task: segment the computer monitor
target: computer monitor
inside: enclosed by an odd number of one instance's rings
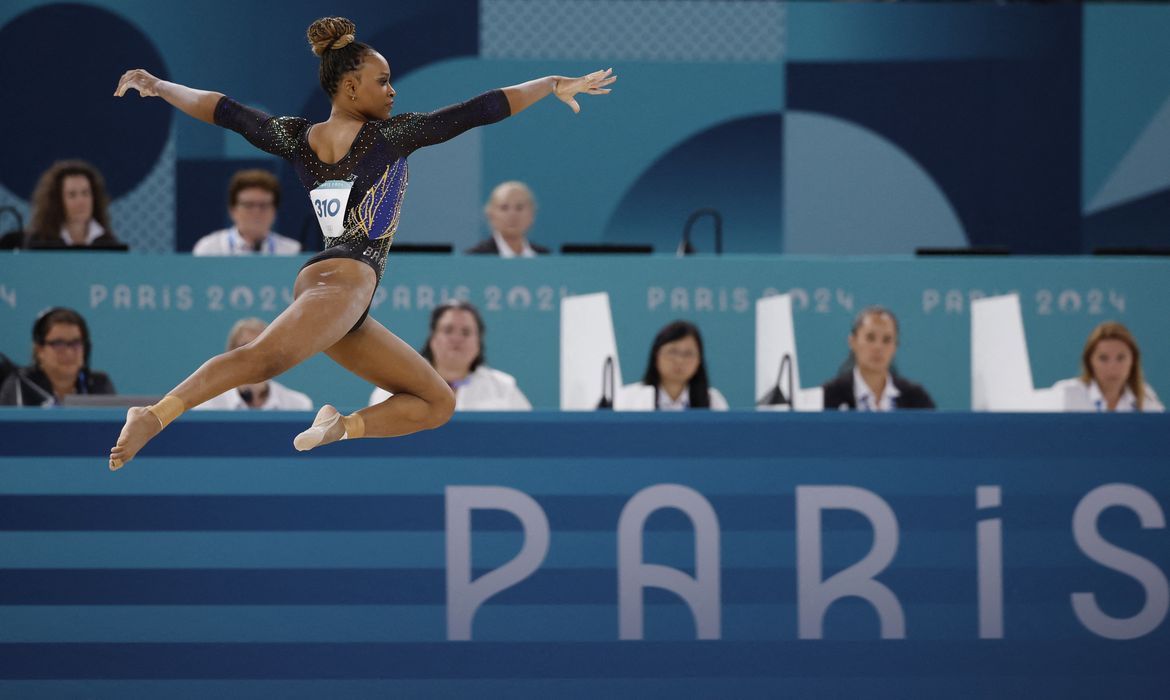
[[[653,254],[653,246],[649,244],[633,243],[566,243],[561,246],[561,254]]]

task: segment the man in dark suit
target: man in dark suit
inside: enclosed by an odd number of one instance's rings
[[[874,306],[862,310],[855,319],[848,341],[850,356],[846,370],[822,386],[825,410],[839,409],[843,410],[886,411],[910,409],[933,409],[936,405],[922,386],[892,373],[891,369],[898,342],[898,323],[892,312],[882,307]]]
[[[485,207],[485,213],[492,236],[464,252],[471,254],[499,255],[506,258],[535,256],[549,253],[549,249],[527,240],[527,233],[535,219],[536,203],[532,192],[523,182],[509,181],[500,184],[493,191]]]

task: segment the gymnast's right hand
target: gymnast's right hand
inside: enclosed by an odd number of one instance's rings
[[[142,69],[132,69],[123,74],[113,96],[122,97],[128,89],[135,89],[139,92],[141,97],[151,97],[158,96],[157,88],[160,80],[148,72]]]

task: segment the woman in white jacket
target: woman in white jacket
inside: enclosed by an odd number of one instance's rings
[[[498,411],[531,410],[532,406],[520,389],[512,375],[486,366],[483,339],[486,331],[482,318],[474,305],[467,301],[451,300],[436,307],[431,315],[429,336],[420,353],[456,393],[456,410],[485,410]],[[370,396],[370,406],[379,403],[390,396],[389,392],[377,387]]]
[[[1119,322],[1107,321],[1097,326],[1091,333],[1083,349],[1081,361],[1081,376],[1060,381],[1052,388],[1063,395],[1063,404],[1066,411],[1126,412],[1163,412],[1164,407],[1151,387],[1144,382],[1138,345],[1129,330]]]
[[[624,386],[617,392],[614,401],[614,410],[679,411],[695,409],[728,410],[728,403],[720,391],[710,385],[706,368],[701,334],[695,324],[678,319],[659,330],[652,344],[642,382]]]

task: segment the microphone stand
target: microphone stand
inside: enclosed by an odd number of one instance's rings
[[[602,378],[602,395],[597,408],[600,410],[613,410],[613,401],[615,394],[614,360],[612,356],[607,356],[603,365]]]
[[[691,213],[684,225],[683,236],[677,250],[677,255],[681,257],[695,253],[695,251],[690,242],[690,233],[693,226],[699,219],[705,216],[709,216],[713,219],[714,227],[715,254],[722,255],[722,232],[723,222],[721,214],[714,208],[702,208]]]

